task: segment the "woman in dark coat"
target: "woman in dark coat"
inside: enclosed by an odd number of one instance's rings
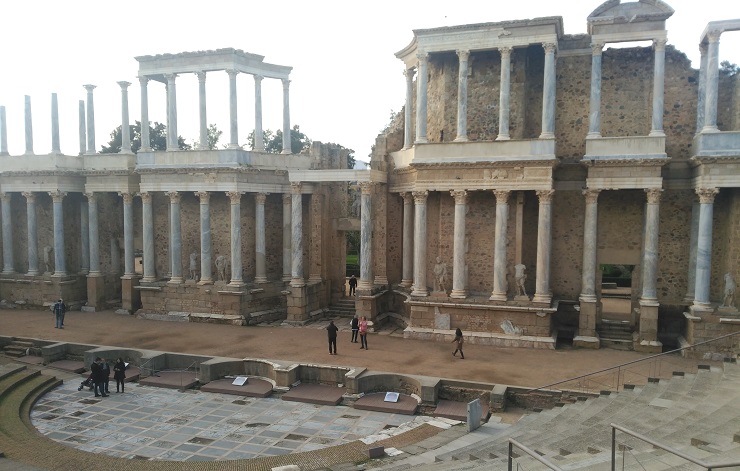
[[[464,359],[463,346],[464,343],[463,334],[460,328],[457,328],[455,334],[455,338],[451,341],[456,344],[456,348],[453,353],[453,356],[456,356],[456,353],[459,351],[461,355],[461,358]]]
[[[119,357],[116,362],[114,366],[114,378],[116,381],[116,392],[119,392],[119,386],[122,394],[124,391],[124,382],[126,377],[125,375],[126,365],[123,360]]]

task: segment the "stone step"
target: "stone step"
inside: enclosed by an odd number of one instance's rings
[[[3,348],[4,354],[9,357],[18,358],[26,355],[27,347],[21,347],[10,345]]]

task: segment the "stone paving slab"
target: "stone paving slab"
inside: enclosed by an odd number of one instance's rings
[[[273,386],[269,381],[250,377],[245,385],[240,386],[232,384],[233,379],[224,379],[212,381],[201,387],[200,390],[206,392],[230,394],[248,397],[256,397],[265,398],[272,394]]]
[[[47,365],[52,368],[74,373],[82,373],[86,371],[86,368],[83,361],[63,360],[52,362]]]
[[[344,389],[333,386],[317,384],[304,383],[299,385],[282,395],[282,400],[308,403],[313,404],[337,406],[342,401]]]
[[[139,383],[143,385],[158,387],[183,390],[193,388],[198,382],[194,372],[184,371],[161,371],[154,375],[139,380]]]
[[[385,402],[385,393],[371,393],[363,396],[354,403],[354,409],[369,410],[381,412],[394,413],[409,415],[414,415],[418,406],[418,401],[414,398],[408,395],[400,394],[397,402]]]

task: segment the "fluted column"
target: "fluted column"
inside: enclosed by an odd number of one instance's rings
[[[664,102],[665,64],[665,48],[667,39],[653,40],[654,48],[654,69],[653,86],[652,109],[652,125],[649,136],[664,136],[663,125]]]
[[[467,297],[467,277],[466,262],[465,258],[466,224],[465,218],[466,212],[467,192],[463,190],[459,191],[450,191],[455,201],[454,220],[453,249],[453,284],[450,296],[452,298],[463,299]]]
[[[289,98],[289,90],[290,80],[286,79],[282,79],[283,91],[283,147],[282,154],[292,154],[291,137],[290,115]]]
[[[230,191],[226,193],[230,200],[231,208],[230,214],[231,242],[231,280],[229,284],[233,286],[243,286],[241,247],[241,208],[240,204],[241,198],[244,192],[236,191]]]
[[[168,120],[167,139],[167,151],[175,151],[179,149],[177,126],[177,115],[176,92],[176,82],[177,74],[164,74],[167,81],[167,116]]]
[[[203,150],[209,150],[208,133],[207,112],[206,89],[206,71],[198,71],[196,74],[199,84],[199,136],[198,149]]]
[[[602,76],[602,56],[604,43],[596,42],[591,43],[592,55],[591,74],[590,97],[589,130],[587,137],[594,138],[601,137],[600,127],[601,121],[601,98]]]
[[[156,282],[155,254],[153,213],[152,200],[152,194],[148,192],[142,192],[140,195],[142,202],[143,241],[143,275],[142,282]]]
[[[13,225],[11,209],[11,194],[4,192],[0,194],[0,200],[2,215],[2,230],[3,252],[3,267],[2,274],[6,275],[15,273],[14,266],[13,237]]]
[[[55,265],[54,276],[66,276],[65,252],[64,231],[63,200],[67,192],[53,191],[48,193],[51,196],[53,204],[53,225],[54,247],[54,257]]]
[[[501,47],[499,50],[501,57],[500,86],[499,130],[496,140],[510,140],[510,86],[511,60],[512,47]]]
[[[695,295],[693,305],[700,308],[705,308],[710,306],[710,292],[711,270],[713,219],[713,205],[715,197],[720,191],[716,188],[700,188],[695,190],[699,197],[700,203],[700,209],[698,239],[696,270],[696,278]]]
[[[26,198],[27,206],[27,238],[28,260],[28,270],[27,274],[30,276],[38,275],[38,240],[36,218],[36,205],[35,194],[32,192],[22,192],[22,195]]]
[[[552,43],[543,43],[545,54],[543,91],[542,122],[542,132],[539,138],[554,138],[556,94],[556,66],[555,53],[558,45]]]
[[[656,188],[651,189],[646,189],[647,199],[645,222],[643,258],[642,289],[641,302],[657,302],[657,291],[656,287],[658,259],[659,211],[659,206],[660,196],[662,189]]]
[[[195,192],[195,196],[199,198],[200,204],[200,258],[201,264],[200,279],[198,283],[199,285],[213,284],[212,269],[211,229],[210,218],[210,193],[206,191]]]
[[[533,301],[539,303],[550,303],[552,296],[550,289],[550,276],[551,262],[552,240],[551,236],[552,220],[552,199],[554,195],[554,190],[540,190],[536,192],[539,200],[538,223],[536,287]]]
[[[283,232],[282,230],[283,238],[282,250],[283,270],[282,281],[286,282],[290,282],[292,277],[292,212],[291,206],[292,204],[292,196],[289,192],[282,195],[283,209],[282,216],[283,214]]]
[[[150,136],[148,112],[148,89],[147,87],[149,79],[145,76],[138,77],[140,85],[140,97],[141,102],[140,106],[141,110],[141,146],[140,151],[145,152],[151,152]]]
[[[587,189],[583,191],[586,201],[584,228],[583,260],[582,273],[582,282],[581,293],[579,297],[580,301],[597,302],[595,285],[596,277],[597,247],[598,197],[601,190],[595,189]]]
[[[7,137],[6,107],[4,106],[0,106],[0,155],[9,155]]]
[[[698,86],[697,111],[696,133],[700,133],[704,127],[705,117],[705,109],[707,70],[708,61],[707,52],[707,45],[703,43],[699,45],[700,53],[700,62]]]
[[[264,77],[259,75],[254,75],[253,78],[254,78],[255,114],[254,141],[254,151],[265,151],[263,131],[262,93],[261,84]]]
[[[89,234],[89,210],[87,201],[80,201],[80,246],[81,250],[80,263],[80,274],[88,275],[90,266],[90,261],[89,257],[90,253]]]
[[[415,143],[427,143],[427,79],[428,54],[424,52],[420,52],[416,54],[418,59],[417,91],[416,128],[416,138]]]
[[[257,193],[255,197],[256,208],[255,215],[256,222],[255,227],[256,266],[256,270],[255,283],[267,283],[266,268],[266,252],[265,205],[267,193]]]
[[[687,277],[687,291],[683,301],[689,303],[693,302],[695,295],[696,273],[697,251],[700,213],[700,205],[698,201],[695,201],[692,206],[691,225],[689,245],[689,261]]]
[[[302,203],[301,182],[291,182],[291,223],[292,231],[291,246],[292,250],[291,259],[291,281],[290,285],[294,287],[300,287],[305,286],[305,282],[303,272],[303,245],[302,216]]]
[[[361,192],[361,222],[360,245],[360,278],[357,288],[368,290],[373,287],[372,258],[372,214],[371,201],[373,185],[371,182],[361,182],[359,185]]]
[[[509,207],[508,202],[510,191],[506,190],[494,190],[496,201],[495,237],[494,252],[494,271],[493,290],[489,300],[494,301],[507,301],[507,281],[506,277],[507,271],[507,243],[508,217]]]
[[[57,94],[52,92],[51,99],[51,125],[52,145],[51,154],[61,154],[60,143],[59,122],[58,105]]]
[[[413,261],[414,259],[413,247],[414,215],[413,217],[414,199],[411,193],[406,192],[401,194],[404,202],[402,246],[403,254],[402,277],[401,285],[406,288],[411,287],[413,283],[414,269]]]
[[[135,276],[134,234],[133,221],[133,200],[134,196],[132,193],[120,192],[118,193],[122,197],[123,203],[124,242],[124,277],[129,278]]]
[[[85,106],[85,100],[79,100],[78,107],[78,124],[79,146],[79,155],[82,155],[86,153],[86,129]]]
[[[33,133],[32,116],[31,101],[31,97],[25,94],[24,99],[24,106],[25,128],[25,154],[30,155],[34,154],[33,145]]]
[[[87,84],[82,86],[87,90],[87,104],[86,108],[87,112],[86,120],[87,130],[87,145],[86,154],[96,154],[95,128],[94,109],[93,91],[96,87],[95,85]]]
[[[404,75],[406,79],[406,94],[404,112],[404,149],[407,149],[413,146],[412,137],[412,123],[413,117],[412,113],[413,95],[413,78],[415,73],[415,69],[404,69]]]
[[[414,200],[414,215],[415,219],[414,230],[414,280],[411,296],[428,296],[426,276],[426,270],[427,266],[426,259],[426,244],[427,234],[426,207],[428,191],[416,191],[412,193]]]
[[[721,33],[720,31],[711,31],[707,34],[708,44],[708,55],[706,71],[704,125],[701,132],[718,132],[717,123],[718,90],[719,84],[719,40]]]
[[[459,60],[458,83],[457,124],[457,135],[454,141],[461,142],[468,141],[467,132],[467,102],[468,86],[467,82],[468,70],[468,63],[470,52],[467,50],[456,50]]]
[[[184,279],[182,275],[182,249],[181,226],[181,214],[180,210],[181,194],[176,191],[171,191],[166,193],[170,200],[170,253],[171,275],[169,283],[174,284],[184,283]]]
[[[131,146],[129,113],[128,100],[128,88],[132,83],[125,81],[119,81],[118,83],[121,88],[122,123],[121,128],[122,141],[120,153],[132,153]]]
[[[229,149],[239,149],[238,137],[237,90],[236,76],[239,72],[236,70],[226,70],[229,78],[229,94],[230,116],[230,140],[228,146]]]

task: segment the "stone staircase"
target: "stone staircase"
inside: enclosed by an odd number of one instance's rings
[[[342,298],[330,304],[328,309],[327,316],[335,316],[348,318],[352,318],[356,313],[355,298]]]
[[[33,347],[33,342],[18,339],[14,339],[11,343],[3,347],[4,354],[9,357],[14,358],[19,358],[25,356],[29,350],[29,349]]]
[[[508,437],[514,439],[566,470],[608,470],[611,458],[611,422],[620,425],[696,458],[711,462],[724,461],[740,461],[740,365],[725,362],[724,367],[716,367],[643,385],[545,411],[524,416],[518,423],[507,428],[490,421],[479,429],[439,448],[410,456],[402,455],[394,461],[385,464],[382,469],[398,471],[406,469],[423,470],[492,470],[507,469]],[[621,469],[647,469],[653,471],[676,469],[699,469],[695,465],[618,431],[617,466]],[[520,456],[514,461],[521,469],[542,470],[548,468],[521,452],[516,453]]]
[[[603,319],[597,329],[600,341],[601,348],[609,348],[623,350],[633,350],[633,335],[632,328],[628,321],[613,320]]]

